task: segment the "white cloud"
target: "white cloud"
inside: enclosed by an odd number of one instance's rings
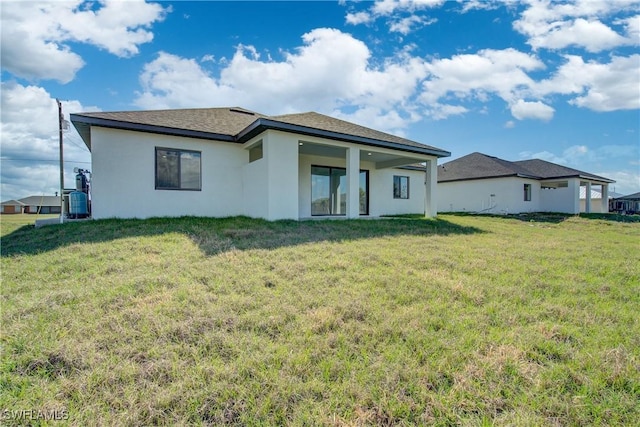
[[[511,105],[510,109],[513,116],[518,120],[531,119],[537,119],[545,121],[549,121],[553,117],[555,110],[551,107],[539,101],[529,102],[521,99]]]
[[[460,98],[474,98],[487,101],[489,94],[495,94],[507,102],[514,102],[518,97],[518,92],[533,85],[534,81],[525,72],[544,68],[544,64],[534,56],[510,48],[503,50],[484,49],[475,54],[468,54],[456,55],[451,58],[433,60],[427,67],[430,74],[428,80],[424,82],[421,98],[427,104],[438,102],[440,98],[450,95]]]
[[[627,37],[620,35],[610,27],[602,23],[602,19],[615,13],[635,11],[640,3],[636,0],[599,1],[589,0],[576,0],[564,2],[551,2],[547,0],[528,0],[528,6],[521,15],[519,19],[514,22],[514,29],[528,37],[528,43],[534,48],[560,49],[570,46],[582,47],[591,52],[598,52],[619,46],[638,44],[638,39],[631,37],[632,31],[627,30]]]
[[[137,54],[139,45],[151,41],[154,35],[148,30],[151,24],[162,19],[166,11],[158,4],[146,3],[142,0],[121,1],[107,0],[97,3],[85,3],[81,0],[59,2],[55,1],[42,2],[20,1],[3,2],[1,12],[2,34],[1,42],[2,56],[2,67],[16,76],[31,79],[54,79],[64,83],[71,81],[84,62],[78,54],[72,51],[69,43],[78,42],[94,45],[120,57],[127,57]]]
[[[543,47],[551,49],[562,49],[569,46],[581,46],[590,52],[598,52],[616,47],[620,45],[626,44],[626,39],[618,34],[609,27],[598,20],[587,20],[580,18],[574,21],[564,22],[556,25],[551,29],[543,34],[535,36],[530,39],[530,44],[535,48]]]
[[[442,104],[437,103],[430,105],[427,109],[427,115],[434,120],[442,120],[447,118],[451,116],[461,115],[469,111],[466,107],[458,105],[454,105]]]
[[[419,16],[418,12],[423,10],[437,7],[443,5],[446,0],[377,0],[372,4],[367,11],[351,12],[347,13],[346,18],[346,23],[354,25],[370,23],[381,17],[387,18],[387,23],[391,32],[396,32],[406,35],[416,28],[436,22],[435,20]]]
[[[32,195],[53,195],[55,191],[59,191],[59,164],[58,111],[55,99],[43,88],[35,86],[25,86],[12,82],[3,82],[1,88],[1,123],[0,134],[2,142],[2,172],[1,187],[2,199],[16,199]],[[90,153],[75,130],[73,126],[64,134],[65,182],[67,187],[74,187],[74,175],[72,171],[74,167],[90,168]],[[92,110],[96,107],[84,107],[77,101],[63,101],[64,119],[69,120],[69,113]]]
[[[361,12],[351,13],[346,14],[346,23],[354,25],[362,24],[366,24],[372,22],[373,18],[370,13],[362,11]]]
[[[638,85],[640,81],[640,54],[635,54],[628,57],[612,57],[610,63],[600,63],[596,61],[585,62],[581,57],[573,55],[565,55],[566,63],[561,66],[550,79],[543,80],[535,85],[532,92],[541,96],[554,93],[579,95],[569,101],[571,104],[597,111],[610,111],[636,109],[640,107],[640,98],[638,94]]]
[[[201,67],[195,60],[183,58],[162,52],[156,60],[146,64],[140,78],[143,89],[135,103],[142,108],[169,108],[223,105],[241,105],[251,109],[271,114],[313,110],[328,113],[342,107],[360,108],[365,105],[370,109],[360,113],[362,117],[371,115],[371,111],[378,111],[377,117],[388,117],[374,125],[379,129],[400,129],[411,121],[407,102],[415,93],[417,86],[427,73],[425,61],[403,52],[385,60],[381,66],[373,66],[370,62],[371,53],[365,44],[349,35],[333,29],[320,28],[303,35],[304,45],[291,52],[285,52],[283,61],[261,60],[254,47],[239,46],[233,57],[222,69],[219,77],[215,77]],[[401,112],[402,119],[389,119],[389,112],[392,108]]]
[[[510,120],[506,122],[505,121],[504,128],[508,129],[511,129],[515,127],[515,122],[511,120]]]
[[[392,32],[398,32],[404,35],[409,34],[413,30],[418,27],[426,25],[430,25],[438,21],[435,19],[428,20],[415,15],[410,16],[390,23],[389,30]]]

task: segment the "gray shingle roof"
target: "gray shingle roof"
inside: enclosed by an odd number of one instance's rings
[[[617,200],[625,199],[623,200],[640,200],[640,192],[635,193],[624,196],[620,197],[617,198]]]
[[[211,108],[135,111],[103,112],[81,113],[72,116],[100,119],[123,124],[128,123],[180,130],[186,130],[214,134],[231,136],[236,135],[257,119],[265,116],[255,112],[237,107],[229,108]]]
[[[227,108],[186,109],[170,110],[105,112],[71,114],[71,120],[88,147],[91,148],[89,126],[99,126],[148,132],[218,140],[242,143],[265,129],[274,129],[378,146],[384,146],[414,152],[431,154],[442,157],[450,156],[449,152],[438,148],[313,112],[275,116],[268,116],[241,108]]]
[[[26,205],[24,203],[14,199],[12,199],[0,203],[0,205],[6,206],[4,205],[13,206],[22,206]]]
[[[615,182],[606,178],[596,175],[560,165],[539,159],[530,159],[532,160],[527,160],[512,162],[515,164],[519,165],[544,179],[548,179],[570,177],[574,177],[576,176],[609,182]]]
[[[32,206],[60,206],[61,202],[60,197],[56,196],[30,196],[18,200],[25,205]]]
[[[349,135],[353,135],[380,141],[393,142],[399,144],[417,147],[428,147],[435,150],[439,150],[437,148],[420,143],[407,139],[342,120],[314,112],[307,112],[305,113],[292,114],[269,117],[273,120],[286,123]]]
[[[513,162],[475,152],[468,155],[446,163],[438,167],[438,182],[446,182],[516,176],[540,180],[560,178],[577,177],[611,183],[616,181],[542,160],[537,159]]]

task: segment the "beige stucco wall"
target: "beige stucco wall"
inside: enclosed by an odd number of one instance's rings
[[[242,175],[242,166],[248,163],[248,152],[238,145],[228,143],[103,128],[93,126],[91,130],[92,146],[92,215],[95,219],[112,217],[131,218],[145,218],[157,216],[181,216],[186,215],[219,217],[223,216],[240,215],[244,213]],[[155,190],[155,147],[195,150],[201,152],[202,182],[202,191]]]
[[[437,199],[439,212],[462,212],[511,213],[532,212],[540,210],[540,185],[538,181],[513,177],[502,178],[462,181],[438,183]],[[531,201],[524,201],[524,183],[532,185]]]

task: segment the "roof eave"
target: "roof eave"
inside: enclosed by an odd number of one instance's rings
[[[428,147],[422,148],[387,141],[330,131],[313,128],[305,126],[291,124],[263,118],[259,118],[237,135],[237,141],[243,143],[258,135],[266,130],[277,130],[286,132],[319,137],[328,139],[386,148],[408,152],[428,155],[438,157],[448,157],[452,154],[446,150],[433,149]]]
[[[497,175],[487,176],[473,177],[469,177],[450,179],[441,179],[439,178],[437,182],[440,183],[454,182],[467,181],[478,180],[493,179],[500,178],[521,177],[517,174],[509,174],[507,175]]]
[[[75,127],[80,131],[79,124],[82,129],[82,125],[95,126],[116,129],[136,131],[175,136],[213,140],[228,142],[236,142],[236,139],[231,135],[207,132],[184,129],[145,124],[92,117],[76,114],[71,114],[70,118]],[[85,143],[90,149],[90,138],[88,144],[86,139]]]
[[[606,178],[593,175],[592,176],[581,174],[574,174],[570,175],[552,176],[547,176],[540,178],[543,180],[553,180],[562,179],[575,178],[587,180],[592,181],[596,181],[608,183],[614,183],[617,181]]]

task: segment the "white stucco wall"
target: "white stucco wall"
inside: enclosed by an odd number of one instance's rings
[[[270,130],[262,134],[264,159],[266,163],[267,173],[265,177],[267,186],[268,214],[266,218],[270,220],[289,219],[299,219],[298,204],[298,139],[296,135],[278,131]]]
[[[532,212],[540,210],[540,185],[538,181],[514,177],[474,180],[438,183],[437,199],[438,203],[438,212],[462,212],[511,213]],[[524,201],[524,184],[532,184],[531,201]]]
[[[424,213],[425,199],[424,172],[415,171],[392,168],[382,169],[376,169],[374,162],[360,161],[360,170],[369,170],[369,216],[417,213]],[[311,165],[346,168],[346,160],[341,158],[303,155],[299,155],[299,207],[300,217],[304,218],[311,217]],[[410,176],[409,199],[393,199],[393,175]]]
[[[103,128],[93,126],[91,130],[92,146],[92,215],[95,219],[112,217],[129,218],[144,218],[156,216],[180,216],[184,215],[205,216],[223,216],[240,215],[244,213],[242,175],[242,166],[248,163],[248,152],[238,145],[228,143]],[[201,152],[202,182],[202,191],[155,190],[155,147],[195,150]]]
[[[244,215],[256,218],[268,218],[268,213],[267,182],[265,178],[267,171],[267,161],[263,158],[247,164],[243,166],[242,170],[243,174],[243,188],[244,192],[243,197]]]
[[[579,200],[580,180],[576,178],[569,178],[567,181],[568,186],[566,187],[550,189],[540,189],[540,211],[545,212],[579,213],[580,209]]]
[[[569,187],[546,189],[540,189],[541,201],[540,211],[545,212],[554,212],[577,213],[580,211],[575,211],[575,202],[573,199],[575,190],[570,185]],[[579,190],[579,182],[577,182],[578,188]]]

